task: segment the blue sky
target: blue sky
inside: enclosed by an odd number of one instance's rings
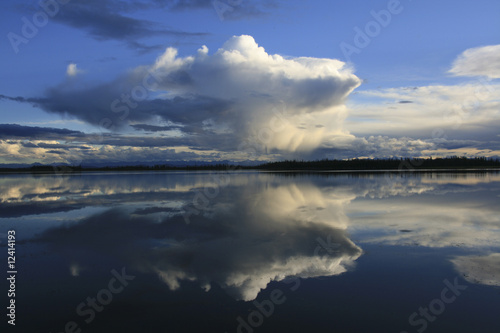
[[[163,0],[130,2],[123,0],[72,0],[16,1],[6,0],[0,6],[1,51],[0,112],[0,163],[117,162],[186,160],[214,161],[219,160],[271,160],[287,158],[335,158],[468,155],[500,157],[500,94],[499,90],[500,66],[500,2],[491,0],[469,1],[390,0],[326,1]],[[144,81],[148,76],[154,87],[144,87]]]

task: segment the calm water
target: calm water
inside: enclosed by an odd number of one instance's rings
[[[14,229],[16,234],[16,327],[9,326],[4,311],[2,324],[17,332],[216,332],[500,332],[500,173],[429,173],[400,176],[381,174],[339,174],[208,173],[86,173],[61,177],[48,175],[0,175],[0,202],[1,262],[7,276],[7,232]],[[8,286],[4,278],[1,293],[3,310],[8,304]]]

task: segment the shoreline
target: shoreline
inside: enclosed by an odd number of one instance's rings
[[[483,167],[465,168],[434,168],[396,169],[305,169],[269,169],[261,168],[240,167],[236,168],[229,168],[226,170],[221,169],[199,168],[185,168],[158,170],[152,169],[116,169],[112,168],[96,169],[67,170],[63,171],[51,170],[36,170],[24,169],[0,170],[0,175],[17,174],[31,174],[40,175],[44,174],[53,175],[70,175],[96,173],[165,173],[190,172],[222,172],[220,173],[249,171],[250,172],[277,173],[298,173],[302,174],[306,173],[325,174],[380,174],[385,173],[400,174],[423,173],[481,173],[500,172],[500,168]]]

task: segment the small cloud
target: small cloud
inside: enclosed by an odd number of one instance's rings
[[[415,102],[408,100],[402,100],[397,103],[404,104],[410,104]]]
[[[143,130],[141,131],[156,132],[170,131],[173,130],[180,129],[183,127],[179,126],[172,125],[166,126],[159,126],[143,124],[133,124],[135,125],[131,125],[131,127],[138,131]]]
[[[500,78],[500,45],[491,45],[468,49],[458,56],[449,72],[450,73],[456,76],[484,76],[492,79],[496,79]]]
[[[79,276],[82,268],[81,267],[81,266],[76,263],[72,263],[69,268],[71,276],[75,277]]]
[[[52,150],[48,150],[47,152],[46,150],[46,153],[50,154],[54,154],[61,155],[66,153],[63,151]]]
[[[73,63],[70,63],[67,67],[66,74],[67,76],[72,77],[76,76],[78,74],[83,73],[83,71],[77,68],[77,64]]]
[[[25,126],[14,124],[0,124],[0,139],[13,139],[11,138],[27,139],[34,140],[32,139],[42,140],[40,139],[51,140],[72,140],[76,138],[82,138],[86,135],[83,132],[66,129],[43,127],[39,127]]]

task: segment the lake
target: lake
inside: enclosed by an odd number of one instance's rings
[[[2,265],[8,278],[8,233],[15,237],[15,301],[15,332],[399,332],[499,332],[500,325],[500,172],[457,173],[437,172],[407,173],[272,173],[248,171],[244,172],[158,172],[86,173],[62,175],[0,174],[0,222]],[[13,286],[3,280],[2,305],[8,307],[7,291]],[[10,317],[3,315],[4,325]]]

